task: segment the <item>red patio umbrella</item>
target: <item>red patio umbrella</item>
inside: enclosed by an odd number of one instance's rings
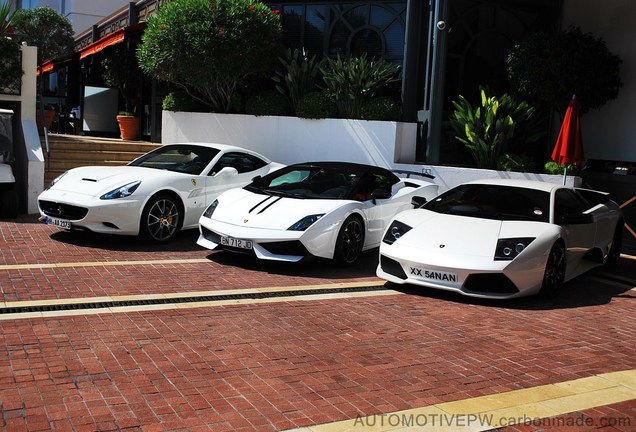
[[[559,164],[570,164],[581,165],[584,159],[579,109],[579,105],[575,95],[574,95],[568,105],[556,143],[551,156],[553,160]]]

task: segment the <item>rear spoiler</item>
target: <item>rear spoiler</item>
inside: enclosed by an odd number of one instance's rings
[[[435,176],[429,173],[427,169],[422,169],[422,172],[413,171],[407,170],[392,170],[393,173],[398,174],[405,174],[406,178],[410,178],[411,175],[416,175],[427,178],[431,179],[435,179]]]

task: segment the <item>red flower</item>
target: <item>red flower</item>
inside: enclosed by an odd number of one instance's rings
[[[275,9],[273,11],[272,9],[272,13],[275,15],[279,15],[280,14],[280,10]]]
[[[221,36],[223,36],[225,33],[224,29],[222,28],[224,27],[219,27],[218,31],[218,35]]]
[[[160,28],[161,30],[165,30],[168,28],[164,25],[161,25]]]
[[[256,7],[254,6],[249,6],[247,9],[250,11],[255,11],[256,9]]]

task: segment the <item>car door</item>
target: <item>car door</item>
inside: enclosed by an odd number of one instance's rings
[[[380,244],[381,238],[389,221],[399,210],[399,206],[405,204],[396,202],[391,199],[392,186],[395,182],[395,178],[390,172],[386,173],[380,171],[366,173],[361,179],[354,191],[353,195],[355,199],[363,204],[362,210],[366,219],[366,224],[365,247],[373,247]],[[382,191],[386,194],[382,196],[378,195],[374,196],[378,191]]]
[[[578,264],[587,252],[594,248],[596,236],[596,227],[595,216],[592,214],[585,213],[589,206],[580,196],[570,189],[563,188],[557,190],[555,194],[554,209],[554,223],[563,227],[565,235],[567,264],[566,271],[569,275],[575,273]]]

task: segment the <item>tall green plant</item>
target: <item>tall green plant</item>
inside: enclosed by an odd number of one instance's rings
[[[383,59],[369,59],[365,53],[359,57],[343,59],[339,56],[334,60],[329,58],[321,70],[324,77],[324,89],[330,95],[337,105],[340,116],[346,118],[360,118],[360,111],[363,104],[378,94],[388,84],[399,81],[399,66],[388,62]]]
[[[185,90],[194,97],[199,97],[216,112],[229,112],[232,108],[232,101],[241,83],[261,73],[272,70],[281,51],[281,28],[279,12],[256,0],[174,0],[165,4],[149,20],[137,53],[141,69],[157,79],[170,82]]]
[[[517,102],[507,93],[499,97],[492,95],[490,90],[482,87],[480,91],[481,98],[480,105],[473,107],[470,102],[460,95],[459,100],[451,102],[455,108],[454,115],[450,122],[456,140],[462,143],[472,154],[478,167],[491,169],[496,168],[496,163],[500,156],[508,150],[508,145],[514,137],[516,128],[520,124],[529,122],[535,114],[535,108],[528,105],[527,101]],[[536,140],[536,136],[527,138]]]
[[[276,70],[274,78],[275,87],[279,92],[287,97],[293,112],[295,113],[299,102],[305,95],[315,90],[322,80],[321,68],[323,60],[317,60],[315,55],[310,57],[304,49],[300,50],[296,49],[295,50],[287,49],[285,58],[281,57],[279,59],[282,65],[282,69]]]

